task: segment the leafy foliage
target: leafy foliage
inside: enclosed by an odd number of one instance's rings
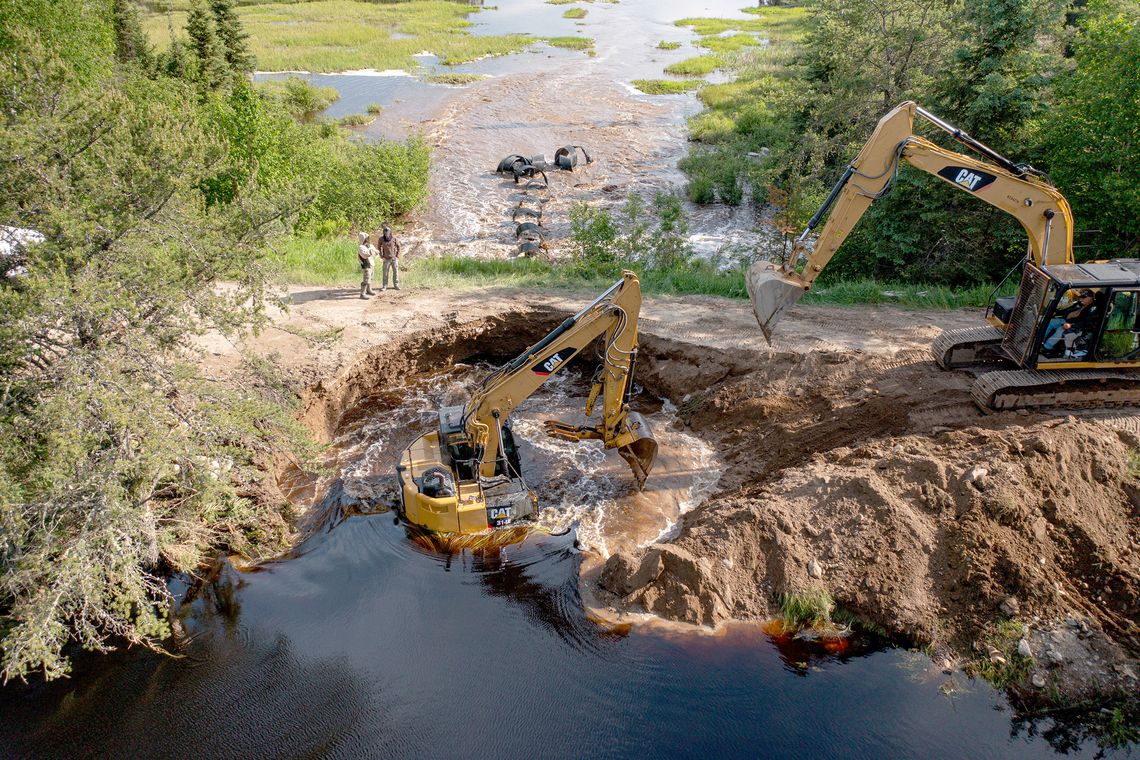
[[[693,254],[688,242],[688,230],[681,201],[677,196],[667,193],[657,193],[649,209],[640,195],[629,194],[626,202],[616,216],[607,209],[576,203],[570,210],[573,268],[580,272],[616,276],[622,269],[632,268],[642,272],[653,271],[661,272],[686,270]]]
[[[1135,3],[1101,0],[1084,9],[1068,63],[1061,58],[1073,31],[1065,28],[1065,5],[1058,0],[991,0],[953,5],[936,0],[821,0],[809,6],[808,33],[782,68],[773,71],[765,60],[730,59],[736,81],[704,87],[699,96],[708,109],[689,123],[695,144],[681,166],[689,176],[689,198],[700,203],[773,202],[780,207],[776,219],[788,229],[800,228],[871,133],[878,118],[902,100],[915,99],[1017,161],[1030,161],[1048,172],[1073,203],[1079,226],[1104,229],[1100,246],[1088,255],[1117,256],[1137,250],[1140,201],[1135,148],[1140,130],[1140,110],[1136,109],[1137,15]],[[874,204],[825,271],[828,280],[868,277],[961,285],[998,279],[1025,252],[1024,232],[1011,218],[921,172],[903,169],[890,195]],[[741,28],[735,20],[687,19],[703,35]],[[767,148],[764,160],[746,161],[741,157]]]
[[[309,462],[315,448],[293,418],[293,397],[260,359],[220,379],[200,365],[197,345],[207,332],[233,337],[262,326],[278,268],[270,244],[289,235],[298,224],[376,225],[418,204],[425,193],[428,153],[421,141],[367,145],[350,140],[333,126],[300,123],[278,99],[259,93],[234,72],[241,58],[225,59],[213,12],[198,4],[192,59],[179,65],[180,51],[141,56],[129,6],[115,14],[109,1],[86,6],[73,18],[50,4],[22,19],[0,6],[6,25],[0,47],[0,226],[36,230],[44,240],[24,246],[19,271],[7,265],[0,281],[0,665],[0,679],[20,678],[39,670],[49,679],[67,673],[69,643],[103,651],[124,641],[159,649],[167,632],[165,574],[193,570],[212,552],[225,550],[253,556],[279,549],[290,533],[290,507],[271,496],[263,474],[271,457],[285,455]],[[90,34],[87,47],[62,42],[50,30],[63,19],[73,21],[73,34]],[[202,66],[213,57],[217,75]]]
[[[1103,256],[1136,255],[1140,249],[1140,111],[1140,77],[1136,76],[1140,55],[1140,9],[1132,2],[1100,2],[1090,4],[1083,30],[1074,42],[1074,69],[1058,78],[1056,101],[1043,121],[1043,140],[1052,178],[1066,191],[1081,226],[1104,231],[1095,252]]]

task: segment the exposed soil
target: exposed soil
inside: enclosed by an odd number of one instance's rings
[[[617,540],[618,550],[584,579],[586,593],[611,608],[609,616],[647,612],[668,620],[705,626],[774,616],[779,594],[822,585],[846,611],[907,642],[930,647],[948,669],[974,662],[1011,682],[1026,701],[1071,704],[1135,693],[1140,665],[1140,489],[1131,464],[1140,424],[1132,409],[1097,418],[1017,413],[982,415],[969,398],[972,375],[938,370],[925,351],[939,328],[976,324],[977,311],[922,312],[882,307],[796,307],[781,324],[781,339],[773,348],[764,344],[746,303],[706,297],[649,299],[643,309],[638,381],[678,407],[678,422],[714,445],[724,465],[716,495],[685,516],[675,541],[636,548]],[[478,355],[513,355],[539,338],[591,296],[491,291],[388,293],[369,302],[347,297],[350,291],[295,289],[293,309],[249,346],[305,380],[303,420],[328,441],[347,411],[374,393],[397,393],[406,380]],[[216,340],[206,346],[220,369],[237,357],[234,347]],[[335,337],[323,343],[311,341],[318,330]]]

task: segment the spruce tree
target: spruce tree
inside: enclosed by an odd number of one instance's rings
[[[1022,127],[1041,114],[1044,102],[1041,93],[1048,84],[1047,72],[1057,69],[1055,57],[1051,56],[1047,41],[1060,33],[1063,26],[1064,5],[1057,0],[989,0],[985,2],[966,3],[963,7],[965,26],[963,41],[935,88],[941,112],[958,126],[984,140],[992,140],[1008,149],[1021,141]]]
[[[186,30],[196,57],[196,79],[204,86],[210,89],[216,89],[226,82],[230,74],[229,68],[225,58],[224,47],[216,33],[213,17],[206,9],[200,0],[194,0],[191,5],[187,19]]]
[[[217,37],[223,46],[225,58],[230,69],[235,73],[247,74],[253,71],[255,64],[255,59],[248,46],[248,35],[244,30],[234,10],[233,0],[208,0],[214,16]]]
[[[182,41],[176,33],[171,22],[168,27],[170,39],[170,48],[160,62],[161,70],[169,76],[180,79],[185,79],[189,74],[185,48]]]
[[[135,62],[147,69],[151,68],[154,60],[153,52],[140,23],[138,11],[133,0],[113,0],[112,6],[113,26],[116,59],[121,62]]]

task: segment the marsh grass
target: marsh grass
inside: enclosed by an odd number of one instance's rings
[[[556,36],[552,37],[540,38],[553,47],[574,50],[591,51],[595,44],[593,39],[588,37],[570,36]]]
[[[652,79],[654,80],[636,79],[631,82],[633,87],[646,94],[653,95],[666,95],[681,94],[699,89],[707,84],[703,81],[698,79],[674,80]]]
[[[572,8],[567,10],[563,13],[563,17],[569,19],[581,19],[586,17],[588,13],[587,9],[583,8]]]
[[[657,44],[656,48],[663,50],[673,50],[678,49],[682,46],[681,42],[674,41],[670,41],[662,40]]]
[[[745,19],[728,19],[701,17],[684,18],[673,23],[677,26],[691,27],[699,36],[706,37],[720,35],[729,31],[758,33],[772,44],[788,41],[799,41],[806,32],[806,22],[810,10],[806,7],[781,7],[769,6],[744,8],[744,12],[751,14],[755,18]]]
[[[834,600],[828,591],[821,587],[813,587],[801,591],[780,593],[778,601],[782,618],[788,626],[796,628],[808,627],[821,628],[832,624],[831,615],[835,608]]]
[[[755,35],[746,33],[738,33],[730,36],[717,36],[703,37],[694,44],[700,47],[705,48],[719,54],[735,53],[745,47],[755,47],[761,44]]]
[[[724,58],[717,55],[700,55],[677,62],[665,67],[665,73],[676,76],[699,77],[706,76],[724,65]]]
[[[423,77],[423,80],[430,83],[457,86],[461,86],[485,79],[486,75],[470,73],[450,72],[446,73],[434,74]]]
[[[238,14],[250,38],[250,46],[260,70],[299,70],[317,72],[330,72],[369,68],[414,70],[418,65],[412,55],[427,49],[446,64],[459,64],[487,56],[501,55],[521,51],[536,42],[537,38],[526,35],[475,36],[467,32],[469,14],[479,11],[478,7],[446,0],[412,0],[395,3],[376,3],[357,0],[315,0],[314,2],[272,3],[238,6]],[[150,39],[163,48],[170,44],[166,13],[152,13],[143,20]],[[184,38],[185,4],[179,0],[177,9],[170,15],[174,26]],[[391,39],[390,31],[408,36]]]
[[[365,126],[372,123],[376,117],[374,113],[370,112],[369,114],[349,114],[339,119],[339,125],[346,127],[356,127]]]

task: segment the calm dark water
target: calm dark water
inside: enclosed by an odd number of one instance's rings
[[[944,697],[920,656],[892,648],[846,657],[784,650],[750,626],[720,637],[633,632],[623,636],[602,630],[583,617],[577,587],[578,554],[571,536],[533,536],[524,543],[485,553],[434,554],[416,545],[389,514],[338,517],[288,558],[247,573],[227,568],[183,610],[192,639],[180,661],[137,651],[81,661],[72,679],[43,686],[0,688],[0,749],[8,757],[433,757],[738,756],[761,757],[1039,757],[1053,752],[1046,740],[1011,733],[1010,713],[1001,697],[979,683],[954,698]]]

